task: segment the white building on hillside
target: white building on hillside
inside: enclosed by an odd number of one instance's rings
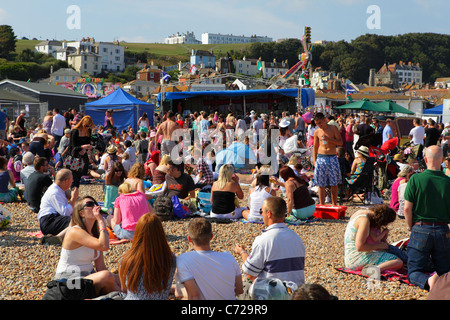
[[[249,37],[247,36],[238,36],[230,34],[225,35],[223,34],[206,33],[202,33],[202,44],[237,44],[242,43],[265,42],[272,42],[272,38],[265,36],[259,36],[253,35]]]
[[[187,33],[181,33],[177,32],[177,33],[166,38],[165,39],[165,44],[201,44],[201,41],[197,40],[195,37],[194,33],[192,32],[187,31]]]
[[[53,40],[48,40],[40,42],[39,43],[35,45],[35,52],[39,52],[45,54],[51,55],[56,58],[56,52],[60,49],[62,48],[62,42]]]

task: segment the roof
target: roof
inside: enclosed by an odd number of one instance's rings
[[[102,107],[107,108],[111,106],[137,105],[151,105],[146,102],[138,99],[129,94],[119,87],[118,89],[111,93],[105,97],[95,101],[90,102],[85,104],[86,107]]]
[[[371,93],[381,92],[385,92],[389,93],[394,91],[396,91],[388,87],[382,86],[376,86],[374,87],[366,87],[362,89],[359,90],[359,93],[366,93],[373,92]]]
[[[52,73],[51,76],[59,75],[68,76],[81,76],[81,74],[80,73],[76,71],[71,68],[60,68]]]
[[[31,103],[39,103],[39,100],[30,97],[11,90],[0,90],[0,101],[17,101]]]
[[[47,40],[40,42],[35,46],[51,45],[58,46],[62,46],[62,42],[54,40]]]
[[[68,55],[68,57],[81,56],[89,55],[94,56],[100,57],[102,56],[93,52],[87,51],[81,51],[78,53],[79,52],[75,52],[73,53]]]
[[[69,89],[65,88],[61,86],[42,83],[30,82],[6,79],[0,82],[0,91],[2,88],[2,84],[9,83],[14,85],[36,93],[46,95],[66,96],[72,98],[76,97],[77,98],[87,99],[88,97],[85,95]]]

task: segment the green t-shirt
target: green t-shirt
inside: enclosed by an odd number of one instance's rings
[[[450,222],[450,177],[447,177],[442,171],[436,170],[426,170],[423,172],[418,174],[414,174],[408,182],[406,188],[404,196],[405,200],[413,203],[413,208],[412,212],[413,218],[413,222],[425,221],[430,222]]]

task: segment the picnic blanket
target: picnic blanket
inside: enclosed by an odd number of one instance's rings
[[[317,218],[310,218],[308,219],[302,220],[298,219],[295,221],[291,221],[285,220],[285,223],[289,225],[300,225],[316,221],[321,220]],[[237,220],[242,223],[249,223],[262,224],[265,222],[261,221],[249,221],[243,218]]]
[[[401,282],[412,286],[414,284],[411,284],[407,278],[407,271],[406,269],[402,269],[400,270],[394,271],[388,270],[381,272],[380,276],[380,280],[393,281],[399,281]],[[361,271],[358,271],[347,268],[335,268],[335,269],[344,273],[346,273],[358,275],[366,278],[370,278],[367,276],[362,274]]]

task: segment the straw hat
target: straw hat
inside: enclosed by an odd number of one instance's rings
[[[394,161],[400,161],[404,159],[404,155],[402,154],[397,154],[395,155],[394,156]]]
[[[368,147],[364,146],[360,146],[358,150],[356,151],[358,152],[362,154],[362,155],[366,157],[370,157],[369,151]]]
[[[117,152],[117,147],[115,145],[111,145],[109,146],[108,146],[107,150],[106,150],[108,154],[113,154]]]

